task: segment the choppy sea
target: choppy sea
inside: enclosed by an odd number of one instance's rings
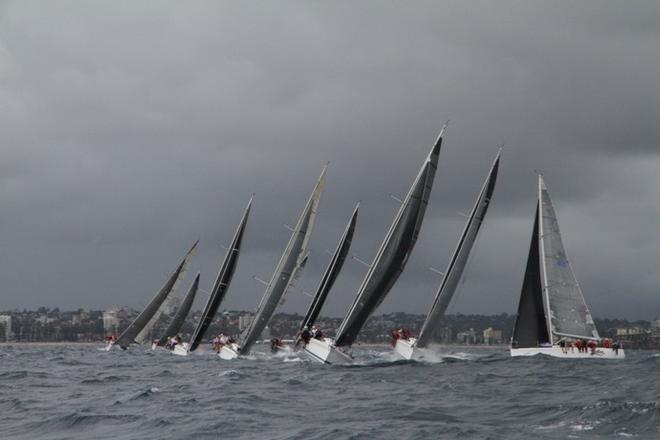
[[[142,347],[105,352],[92,345],[0,345],[0,439],[234,439],[525,439],[660,438],[660,353],[628,350],[626,361],[586,360],[565,360],[542,357],[511,359],[504,348],[477,348],[439,347],[436,362],[397,361],[387,347],[354,349],[357,364],[350,366],[326,366],[310,362],[302,355],[257,353],[252,358],[223,362],[209,351],[182,358],[163,351],[154,352]]]

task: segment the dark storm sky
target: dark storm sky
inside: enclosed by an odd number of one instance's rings
[[[495,197],[452,312],[477,313],[515,312],[536,204],[536,170],[542,170],[556,206],[569,257],[594,315],[649,319],[660,314],[660,172],[660,4],[654,1],[600,2],[458,1],[444,2],[94,2],[0,2],[0,309],[46,306],[79,307],[142,306],[162,284],[194,239],[201,238],[201,246],[185,284],[201,269],[203,286],[208,289],[250,193],[257,192],[242,256],[225,307],[253,310],[264,289],[251,275],[268,279],[290,235],[282,224],[294,224],[325,161],[330,161],[327,186],[312,239],[310,263],[299,286],[312,291],[357,200],[363,201],[352,253],[371,261],[398,207],[388,194],[404,195],[444,120],[451,119],[420,241],[404,273],[379,311],[426,312],[440,280],[428,267],[444,269],[465,220],[458,212],[469,211],[500,143],[506,144]],[[356,261],[348,261],[323,313],[339,317],[345,313],[366,270]],[[310,300],[294,288],[282,310],[302,312]]]

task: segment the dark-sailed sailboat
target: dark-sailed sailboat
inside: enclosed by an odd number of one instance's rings
[[[312,301],[300,326],[298,333],[299,337],[305,331],[309,331],[314,325],[329,293],[341,270],[348,254],[352,241],[356,224],[359,208],[359,202],[355,208],[329,263],[322,277]]]
[[[616,345],[612,346],[609,340],[601,340],[579,285],[565,251],[555,211],[543,178],[539,174],[538,187],[538,199],[533,230],[524,279],[512,340],[511,356],[528,356],[540,354],[564,358],[596,358],[621,359],[625,357],[625,352]],[[578,349],[591,342],[592,349]]]
[[[344,363],[351,362],[352,358],[339,348],[350,347],[355,341],[360,331],[373,311],[380,305],[402,272],[410,256],[418,237],[434,180],[445,126],[441,131],[429,154],[423,164],[382,243],[357,293],[355,300],[341,324],[334,341],[327,339],[323,340],[312,339],[305,349],[312,359],[326,363]]]
[[[223,346],[219,354],[222,359],[233,359],[241,355],[247,355],[267,325],[284,295],[298,275],[306,261],[306,249],[314,223],[321,195],[325,185],[326,166],[323,170],[305,207],[293,231],[290,239],[284,251],[262,298],[258,306],[251,324],[247,327],[239,342]]]
[[[417,350],[427,347],[433,338],[433,334],[448,307],[450,302],[456,291],[469,258],[471,250],[475,242],[489,207],[496,183],[500,161],[501,150],[495,159],[474,205],[446,270],[430,311],[423,325],[418,338],[405,338],[401,337],[395,341],[394,351],[406,359],[423,356],[423,351]]]
[[[196,350],[202,341],[218,310],[225,297],[238,264],[242,242],[252,205],[253,197],[251,197],[241,219],[218,273],[209,297],[198,324],[191,338],[190,342],[177,345],[172,353],[180,355],[187,355],[188,353]]]
[[[199,285],[200,277],[200,273],[198,272],[185,297],[172,320],[160,338],[152,344],[152,349],[159,347],[166,346],[167,342],[178,335],[193,304]]]
[[[191,257],[198,244],[199,240],[194,243],[177,268],[157,294],[152,299],[142,312],[138,316],[120,335],[117,340],[107,345],[107,350],[111,349],[113,345],[119,345],[122,349],[126,349],[130,344],[143,342],[145,332],[153,326],[159,315],[159,311],[171,292],[173,291],[178,281],[185,271]]]

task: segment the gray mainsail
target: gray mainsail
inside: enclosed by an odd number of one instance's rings
[[[445,312],[458,286],[467,263],[469,256],[489,207],[496,183],[500,160],[501,150],[496,157],[468,219],[456,248],[453,254],[433,303],[431,310],[423,325],[416,343],[417,347],[424,348],[431,342],[434,331]]]
[[[164,285],[145,308],[138,316],[124,331],[118,338],[116,344],[124,348],[133,343],[139,343],[145,339],[137,337],[150,325],[153,325],[153,319],[163,304],[181,276],[184,273],[188,263],[199,241],[198,239],[185,256],[177,268]]]
[[[402,272],[415,245],[421,226],[429,198],[436,170],[444,131],[444,126],[434,145],[419,172],[400,208],[359,289],[353,304],[343,321],[338,331],[335,343],[337,347],[352,345],[362,328],[373,311],[379,306]]]
[[[183,301],[177,311],[177,312],[159,340],[157,346],[164,346],[167,342],[168,338],[178,335],[192,306],[199,286],[200,277],[200,273],[197,274]]]
[[[325,182],[326,166],[323,170],[309,199],[293,231],[290,239],[268,285],[251,323],[244,333],[239,344],[241,355],[247,355],[270,320],[279,302],[291,284],[292,280],[295,280],[298,272],[306,259],[306,250],[315,219],[321,195]]]
[[[209,298],[202,314],[201,319],[191,338],[190,347],[190,351],[196,350],[213,320],[227,292],[237,266],[242,242],[253,199],[251,197],[240,222],[237,228],[230,246],[220,268]]]
[[[554,336],[563,337],[576,337],[592,339],[600,339],[599,335],[587,305],[564,248],[555,211],[543,178],[539,175],[539,203],[541,220],[540,225],[540,250],[542,271],[541,276],[545,293],[549,332],[551,336],[551,342],[555,342]]]
[[[327,268],[322,277],[313,300],[300,326],[299,333],[303,328],[313,326],[336,279],[343,266],[350,248],[356,224],[359,207],[358,203],[343,233],[339,243]]]

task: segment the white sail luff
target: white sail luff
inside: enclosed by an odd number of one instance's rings
[[[543,198],[542,191],[546,187],[541,174],[538,175],[538,206],[539,212],[538,216],[539,226],[539,255],[541,266],[541,278],[543,290],[543,296],[546,314],[546,323],[548,330],[548,335],[550,344],[554,344],[554,339],[553,337],[554,331],[552,323],[552,317],[550,305],[549,292],[545,254],[544,238],[543,215]]]

